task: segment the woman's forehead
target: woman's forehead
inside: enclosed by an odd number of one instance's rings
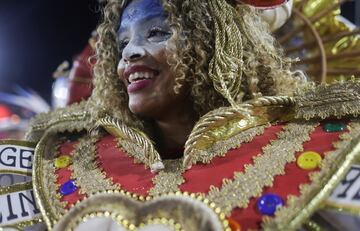
[[[138,21],[147,19],[154,16],[165,16],[165,13],[162,5],[160,0],[134,0],[130,2],[128,6],[126,6],[123,12],[121,19],[121,27],[125,27],[129,24],[135,21]]]

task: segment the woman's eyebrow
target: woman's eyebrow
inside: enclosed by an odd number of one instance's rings
[[[117,32],[118,37],[119,36],[123,33],[127,31],[127,27],[120,27]]]
[[[163,20],[165,20],[167,19],[167,15],[161,12],[157,12],[155,13],[151,13],[146,15],[138,20],[137,24],[141,24],[150,20],[154,18],[159,18]],[[124,32],[126,31],[128,26],[127,25],[125,26],[120,26],[120,27],[117,33],[119,35]],[[126,21],[130,20],[128,19],[123,20],[125,21],[125,24],[129,24]]]
[[[163,13],[158,12],[156,13],[152,13],[147,15],[139,20],[139,23],[142,23],[150,20],[154,18],[159,18],[163,20],[166,20],[167,18],[167,16]]]

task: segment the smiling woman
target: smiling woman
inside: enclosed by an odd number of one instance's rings
[[[291,95],[291,91],[304,82],[305,77],[299,72],[290,72],[289,67],[289,60],[283,59],[273,45],[274,40],[269,34],[261,32],[267,30],[264,22],[258,20],[255,28],[252,24],[257,16],[253,10],[242,8],[236,9],[243,14],[244,20],[236,16],[239,13],[229,7],[227,13],[234,16],[227,19],[239,25],[238,29],[232,26],[228,44],[221,44],[219,35],[212,31],[216,29],[220,35],[225,28],[214,28],[213,21],[212,17],[224,17],[217,9],[219,5],[214,4],[209,12],[208,3],[197,3],[193,5],[189,2],[176,1],[164,2],[162,7],[159,1],[123,1],[109,3],[105,22],[98,28],[105,41],[98,44],[99,63],[94,67],[98,77],[95,81],[99,81],[94,92],[93,116],[105,109],[136,127],[150,127],[149,136],[158,138],[156,144],[159,151],[182,147],[195,123],[198,118],[213,109],[253,98],[259,95]],[[153,78],[139,81],[140,75],[144,73],[144,67]],[[117,63],[117,72],[112,68],[108,68],[109,63]],[[103,79],[113,82],[114,88],[109,88]],[[117,9],[121,6],[125,7],[122,14]],[[246,32],[251,26],[253,33]],[[133,74],[130,80],[139,80],[130,82],[129,74]],[[119,84],[119,75],[123,82]],[[223,27],[227,22],[221,21]],[[114,21],[117,17],[121,21]],[[112,97],[112,101],[105,100]],[[119,37],[113,37],[117,33]]]
[[[164,108],[169,109],[171,104],[179,106],[180,111],[188,108],[181,105],[190,102],[186,102],[186,95],[181,96],[174,93],[175,79],[175,73],[172,72],[171,67],[166,60],[171,56],[169,47],[173,46],[169,40],[171,36],[172,32],[166,20],[166,15],[160,3],[151,1],[132,1],[122,14],[121,25],[119,31],[120,54],[121,58],[118,67],[118,73],[127,88],[127,92],[129,96],[129,107],[132,113],[143,116],[155,118],[164,115]],[[153,111],[154,106],[159,110]]]
[[[186,140],[186,136],[191,130],[197,118],[192,101],[189,97],[191,92],[183,86],[175,93],[176,75],[167,59],[173,55],[170,48],[174,46],[174,41],[170,39],[172,32],[166,19],[166,15],[159,1],[137,0],[130,3],[125,9],[121,18],[121,24],[119,29],[120,59],[118,66],[118,74],[127,89],[127,93],[129,98],[129,108],[132,113],[143,118],[155,120],[160,132],[157,136],[163,139],[158,146],[159,150],[182,147]],[[185,135],[180,138],[180,134]],[[175,135],[173,131],[177,131]]]
[[[34,191],[48,229],[62,230],[87,229],[100,226],[120,230],[258,230],[295,230],[307,223],[310,217],[330,193],[359,155],[360,142],[360,83],[356,81],[320,86],[307,82],[302,71],[290,71],[291,60],[284,58],[257,11],[253,8],[233,0],[109,0],[104,10],[103,22],[99,26],[95,69],[94,92],[88,101],[41,115],[34,119],[27,135],[28,140],[38,142],[34,158]]]

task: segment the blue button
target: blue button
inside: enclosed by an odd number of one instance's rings
[[[75,182],[74,180],[70,180],[66,182],[60,187],[60,192],[63,196],[68,195],[74,192],[78,189],[76,185],[75,186]]]
[[[273,216],[275,213],[278,207],[280,207],[284,206],[284,202],[282,199],[282,198],[275,194],[269,194],[271,193],[267,194],[266,194],[259,198],[257,202],[257,206],[260,213],[263,215]]]

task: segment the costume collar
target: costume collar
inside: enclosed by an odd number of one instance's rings
[[[253,137],[262,133],[265,126],[271,122],[280,119],[289,109],[284,106],[285,100],[280,104],[263,105],[263,103],[252,101],[253,105],[247,103],[239,105],[237,108],[229,107],[223,107],[212,111],[203,116],[195,125],[185,144],[182,167],[187,170],[193,165],[197,163],[201,163],[205,164],[210,163],[213,158],[219,156],[224,156],[228,150],[237,146],[241,143],[252,140]],[[155,172],[163,169],[165,164],[156,150],[151,139],[146,134],[139,130],[128,126],[116,118],[106,117],[98,121],[97,126],[103,127],[106,131],[119,139],[119,143],[126,152]]]

